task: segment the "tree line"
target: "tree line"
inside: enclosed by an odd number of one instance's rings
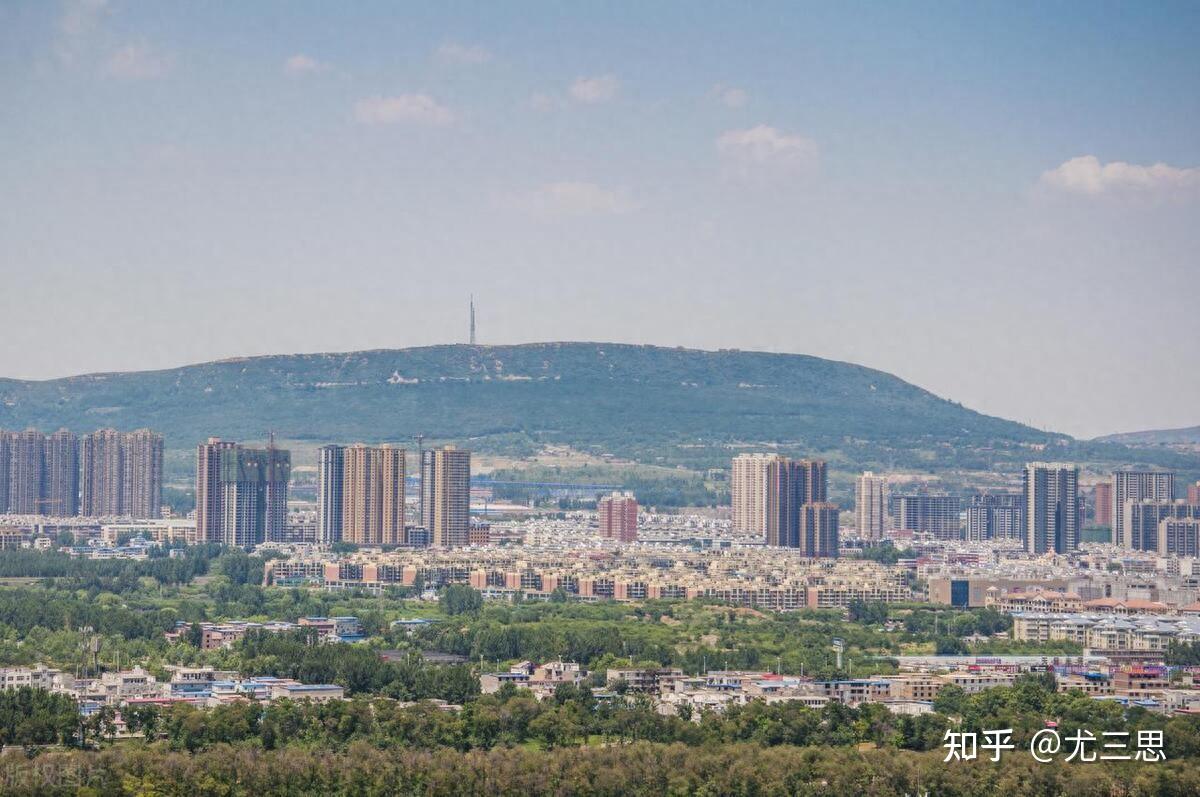
[[[216,795],[372,797],[403,795],[430,797],[488,794],[543,796],[570,794],[590,797],[802,794],[811,797],[858,795],[893,797],[917,793],[953,797],[1005,794],[1033,797],[1151,797],[1192,794],[1200,777],[1200,761],[1179,759],[1153,764],[1106,762],[1037,764],[1027,753],[1015,752],[1001,762],[943,763],[941,753],[831,747],[764,746],[745,742],[698,746],[644,742],[548,749],[520,748],[460,751],[449,748],[380,747],[357,741],[343,750],[314,749],[296,745],[270,750],[224,744],[196,753],[164,751],[156,746],[118,746],[98,752],[73,751],[43,754],[32,759],[16,751],[0,755],[0,773],[6,794],[21,797],[56,795],[154,795],[180,797]]]
[[[368,646],[344,644],[321,644],[314,632],[310,629],[287,633],[251,632],[233,648],[241,672],[296,679],[304,683],[333,683],[343,686],[349,694],[371,694],[407,701],[435,698],[462,704],[479,694],[479,680],[470,667],[463,665],[440,666],[426,663],[416,654],[404,656],[394,661],[383,661],[378,650]]]
[[[129,731],[173,751],[197,752],[228,744],[270,750],[295,745],[311,749],[342,749],[361,741],[378,747],[449,748],[460,751],[532,745],[544,749],[639,742],[707,747],[734,742],[765,746],[852,747],[863,745],[919,752],[941,748],[947,729],[970,731],[1011,728],[1017,747],[1027,746],[1034,732],[1054,720],[1064,738],[1078,729],[1092,732],[1099,738],[1103,732],[1163,731],[1168,759],[1200,759],[1200,717],[1167,717],[1091,698],[1078,692],[1058,693],[1051,677],[1021,677],[1012,687],[997,687],[969,696],[946,686],[931,713],[917,716],[895,714],[882,704],[867,703],[854,707],[832,701],[817,709],[795,701],[766,704],[758,700],[698,716],[685,707],[671,716],[659,712],[647,695],[598,695],[586,685],[560,684],[550,698],[538,701],[530,691],[507,684],[492,695],[467,696],[459,709],[382,696],[393,689],[386,683],[381,691],[344,701],[317,703],[282,700],[263,705],[249,700],[204,710],[188,704],[126,706],[122,711]],[[13,743],[67,741],[74,701],[26,688],[9,694],[0,705],[0,733]]]
[[[511,687],[469,701],[459,711],[374,697],[318,704],[283,700],[264,705],[249,701],[204,710],[185,704],[131,706],[122,710],[128,729],[143,739],[91,752],[6,755],[0,761],[5,794],[67,794],[66,786],[96,794],[469,794],[478,792],[525,794],[909,794],[918,781],[935,794],[1189,795],[1200,780],[1200,717],[1162,717],[1074,693],[1058,694],[1052,676],[1025,676],[1011,687],[996,687],[970,697],[945,689],[932,715],[900,716],[875,703],[854,708],[833,702],[815,710],[795,702],[767,704],[757,701],[692,721],[689,715],[663,716],[645,698],[600,699],[587,688],[562,684],[549,699],[538,701],[528,691]],[[1025,747],[1031,731],[1053,718],[1064,737],[1074,729],[1164,732],[1166,762],[1034,764]],[[0,694],[0,731],[6,744],[85,743],[70,737],[77,721],[72,700],[26,688]],[[941,747],[946,729],[977,730],[1013,727],[1016,748],[997,766],[985,761],[944,763]],[[92,744],[111,738],[115,728],[112,712],[89,724]]]
[[[54,579],[71,588],[104,590],[120,594],[138,589],[140,578],[150,578],[161,585],[184,585],[209,572],[214,560],[231,566],[236,561],[253,559],[241,551],[229,550],[218,544],[185,546],[180,543],[150,546],[146,560],[112,559],[92,560],[54,551],[19,549],[6,551],[0,559],[0,578],[35,578]],[[169,555],[174,550],[180,551],[176,556]],[[261,559],[258,574],[261,579]]]

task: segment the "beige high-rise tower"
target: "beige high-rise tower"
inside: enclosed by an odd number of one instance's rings
[[[777,454],[746,453],[734,457],[732,462],[731,485],[732,518],[735,531],[765,536],[767,530],[769,469],[772,463],[780,463],[785,459]]]
[[[449,446],[439,449],[431,449],[423,452],[421,465],[422,521],[429,534],[432,545],[445,548],[465,546],[469,544],[470,519],[470,452]]]
[[[41,514],[63,517],[75,516],[78,509],[79,455],[79,441],[76,435],[65,429],[61,429],[46,438],[44,454],[44,471],[42,485]]]
[[[824,502],[827,495],[827,466],[824,461],[811,459],[795,460],[776,454],[743,454],[733,458],[731,494],[735,530],[762,537],[768,546],[799,547],[799,512],[806,504]]]
[[[886,526],[887,508],[887,482],[885,478],[876,476],[872,472],[866,471],[856,480],[856,529],[858,537],[865,540],[879,540],[883,538]]]
[[[46,438],[44,434],[33,428],[13,434],[10,438],[9,497],[9,512],[13,514],[33,515],[42,513],[42,481],[44,477]]]
[[[121,502],[123,513],[134,518],[158,518],[162,509],[162,480],[164,453],[164,440],[162,435],[147,429],[140,429],[122,436],[123,454],[121,488]]]
[[[162,504],[163,436],[148,429],[125,433],[110,429],[102,429],[85,436],[80,444],[80,513],[89,517],[127,516],[137,518],[156,518],[160,516]]]
[[[405,543],[405,450],[387,445],[374,447],[357,444],[345,448],[342,469],[341,513],[341,540],[357,544],[373,544],[396,545]]]
[[[209,438],[207,442],[199,444],[197,448],[197,462],[195,488],[195,511],[197,539],[202,542],[223,542],[223,513],[224,507],[221,486],[223,452],[236,452],[237,444],[230,441],[223,441],[218,438]]]
[[[123,515],[121,500],[123,472],[123,455],[122,434],[114,429],[102,429],[84,436],[81,445],[81,514],[90,517],[109,517]]]

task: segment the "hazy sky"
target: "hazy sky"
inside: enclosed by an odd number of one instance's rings
[[[878,367],[979,410],[1082,436],[1200,423],[1200,3],[883,4],[581,3],[157,2],[0,2],[0,376],[44,378],[89,371],[157,368],[236,355],[412,346],[466,340],[468,292],[476,294],[481,343],[596,340],[808,353]]]

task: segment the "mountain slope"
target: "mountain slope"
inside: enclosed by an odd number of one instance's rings
[[[1184,428],[1140,431],[1136,432],[1119,433],[1096,438],[1100,442],[1108,442],[1132,445],[1200,445],[1200,426],[1194,426]]]
[[[46,381],[0,380],[0,428],[68,428],[82,433],[105,425],[123,429],[148,426],[164,432],[169,449],[184,449],[211,435],[244,440],[263,440],[269,428],[283,439],[321,441],[406,441],[419,432],[431,438],[465,441],[474,448],[526,452],[551,442],[649,461],[705,466],[726,463],[730,447],[776,443],[786,450],[841,453],[848,467],[879,463],[949,467],[965,451],[985,450],[984,460],[1010,449],[1014,457],[1028,456],[1027,444],[1061,439],[1013,422],[979,414],[885,373],[855,365],[799,355],[722,350],[718,352],[598,343],[548,343],[511,346],[443,346],[333,354],[283,355],[228,360],[159,371],[86,375]]]

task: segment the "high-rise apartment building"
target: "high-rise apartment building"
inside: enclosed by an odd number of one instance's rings
[[[469,544],[470,521],[470,452],[450,446],[439,449],[431,449],[422,451],[421,476],[421,497],[422,525],[427,531],[433,546],[445,548],[465,546]]]
[[[792,462],[793,482],[793,492],[796,504],[801,505],[808,503],[819,503],[827,501],[828,491],[827,462],[820,460],[812,460],[807,459]]]
[[[1017,505],[1007,506],[998,506],[990,508],[990,530],[992,539],[1008,539],[1022,541],[1024,537],[1025,521],[1025,508],[1020,494],[1014,496]]]
[[[344,449],[343,458],[341,540],[357,544],[399,545],[405,543],[405,450],[388,445],[373,447],[356,444]]]
[[[148,430],[125,434],[110,430],[102,430],[80,438],[65,428],[47,436],[31,429],[18,434],[0,432],[0,483],[0,510],[20,514],[158,517],[161,507],[163,448],[162,437]]]
[[[965,539],[972,542],[990,540],[994,531],[992,524],[992,511],[987,507],[972,504],[965,509],[965,524],[964,531]]]
[[[800,507],[798,514],[798,547],[803,555],[811,557],[837,557],[839,553],[839,509],[836,504],[820,501],[807,503]]]
[[[79,441],[76,435],[65,429],[61,429],[45,438],[40,506],[42,514],[53,516],[68,517],[76,515],[78,508],[79,464]]]
[[[318,476],[319,480],[318,501],[318,541],[324,544],[331,544],[342,540],[344,474],[345,447],[340,445],[327,445],[320,448],[318,454]]]
[[[121,497],[122,514],[135,518],[158,518],[162,509],[162,486],[164,455],[164,440],[162,435],[147,429],[139,429],[122,436],[123,451]]]
[[[197,536],[201,540],[239,547],[250,548],[269,540],[286,538],[287,495],[291,464],[289,452],[271,446],[265,449],[244,448],[236,443],[210,438],[208,442],[199,445],[197,453],[196,504]]]
[[[157,518],[162,512],[163,436],[148,429],[125,433],[110,429],[102,429],[82,437],[80,448],[80,514],[93,517],[124,516],[139,518]]]
[[[978,541],[997,539],[1024,540],[1024,512],[1023,495],[1015,493],[986,493],[971,496],[965,512],[966,519],[965,534],[967,540]]]
[[[281,540],[286,538],[287,518],[288,514],[287,507],[291,470],[291,460],[290,451],[277,449],[272,442],[265,450],[254,452],[260,456],[262,478],[261,487],[265,510],[262,533],[264,540]]]
[[[223,518],[222,463],[226,453],[236,453],[238,447],[236,443],[231,441],[223,441],[218,438],[209,438],[207,442],[198,445],[195,487],[195,514],[197,539],[203,542],[222,542],[224,523]]]
[[[1157,549],[1160,554],[1165,556],[1170,555],[1193,558],[1200,557],[1200,511],[1191,518],[1178,518],[1168,517],[1161,520],[1159,526],[1159,535]],[[1188,504],[1199,510],[1200,505]]]
[[[1126,503],[1147,500],[1159,502],[1168,502],[1174,500],[1174,473],[1161,471],[1147,471],[1121,470],[1112,473],[1111,506],[1113,529],[1112,540],[1114,544],[1129,548],[1134,548],[1124,525]]]
[[[9,488],[9,512],[13,514],[22,514],[33,515],[42,513],[42,494],[46,437],[37,430],[30,429],[22,432],[14,433],[10,439]]]
[[[13,434],[0,428],[0,514],[7,513],[9,508],[10,471],[12,440]]]
[[[1187,486],[1187,490],[1186,499],[1189,504],[1200,505],[1200,480],[1195,483]]]
[[[733,527],[737,531],[748,534],[765,535],[767,531],[767,487],[768,469],[772,462],[782,461],[783,457],[775,454],[747,453],[733,457],[731,475],[731,495]]]
[[[624,542],[633,542],[637,541],[638,523],[638,504],[632,492],[614,492],[609,495],[600,497],[597,502],[597,508],[599,524],[599,535]]]
[[[855,501],[857,537],[866,540],[879,540],[883,538],[886,528],[888,497],[888,487],[886,479],[868,471],[857,477]]]
[[[1026,549],[1029,553],[1042,554],[1047,552],[1068,553],[1077,549],[1079,541],[1079,526],[1078,467],[1070,464],[1054,463],[1029,463],[1024,470],[1025,535]]]
[[[64,517],[80,514],[91,516],[131,515],[135,517],[158,517],[162,501],[162,437],[146,429],[126,435],[110,430],[101,430],[81,439],[72,432],[61,429],[48,437],[35,429],[22,432],[0,432],[0,512],[21,515],[50,515]]]
[[[767,545],[775,547],[797,547],[798,519],[798,506],[795,501],[793,461],[780,456],[769,461],[767,465],[763,509],[763,520],[764,526],[763,537]]]
[[[1166,519],[1181,520],[1200,518],[1200,505],[1189,504],[1185,501],[1158,501],[1148,500],[1125,501],[1122,521],[1126,542],[1125,548],[1140,551],[1154,551],[1164,556],[1175,552],[1169,549],[1165,550],[1159,547],[1161,538],[1160,529],[1161,523]]]
[[[761,536],[769,546],[799,547],[800,508],[809,503],[824,502],[827,496],[827,465],[821,460],[792,460],[777,454],[742,454],[733,459],[731,492],[735,530]]]
[[[122,502],[124,470],[124,455],[123,434],[113,429],[102,429],[84,436],[81,442],[81,513],[86,516],[95,517],[118,516],[123,514]]]
[[[805,505],[825,502],[827,498],[827,467],[825,461],[781,459],[768,467],[767,528],[765,537],[767,544],[794,548],[803,546],[800,537],[800,511]]]
[[[889,496],[894,528],[904,530],[930,534],[939,539],[959,539],[963,536],[960,519],[961,503],[959,496],[916,494],[894,494]]]
[[[1095,485],[1093,497],[1093,522],[1095,526],[1112,528],[1113,516],[1112,482],[1100,482]]]

